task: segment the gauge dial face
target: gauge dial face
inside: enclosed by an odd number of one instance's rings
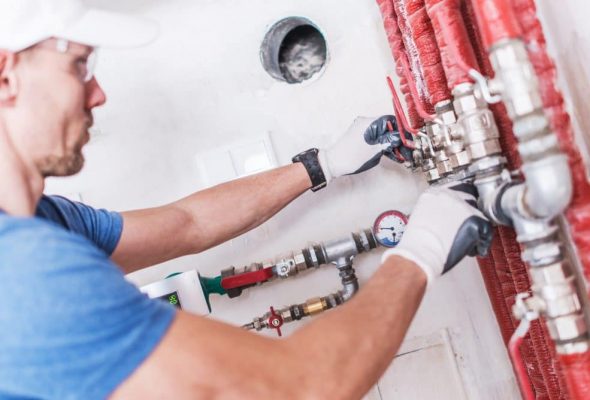
[[[373,227],[373,232],[376,239],[382,246],[389,247],[395,247],[401,239],[408,221],[407,215],[395,210],[390,210],[379,215],[376,220]]]

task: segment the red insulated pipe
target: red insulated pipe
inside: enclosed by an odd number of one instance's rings
[[[413,135],[417,134],[419,131],[410,128],[403,112],[403,110],[393,83],[390,77],[387,77],[387,82],[389,86],[391,91],[394,108],[395,117],[402,132],[407,131]],[[411,149],[415,149],[415,145],[409,142],[405,134],[399,135],[403,145]]]
[[[590,399],[590,352],[580,354],[560,355],[559,359],[563,367],[570,395],[572,399]]]
[[[442,62],[447,78],[449,91],[459,84],[472,81],[467,72],[462,66],[469,66],[472,68],[477,68],[477,62],[461,12],[461,0],[425,0],[427,12],[432,22],[436,39],[441,53]]]
[[[396,63],[396,73],[400,79],[400,88],[405,98],[410,127],[416,129],[422,126],[423,122],[419,116],[407,81],[401,64],[399,60],[406,55],[406,50],[401,35],[398,24],[398,19],[393,6],[392,0],[377,0],[383,18],[385,30],[393,57]]]
[[[519,256],[519,249],[514,236],[508,236],[505,228],[496,237],[497,245],[492,247],[498,284],[502,287],[502,293],[497,295],[500,298],[492,302],[504,301],[508,310],[512,308],[517,291],[514,276],[521,275],[525,271],[524,266]],[[521,163],[517,148],[517,143],[512,131],[512,123],[509,118],[505,106],[501,103],[490,106],[501,134],[500,142],[507,159],[509,168],[514,169],[519,167]],[[493,71],[479,31],[476,27],[476,20],[473,5],[469,0],[462,4],[461,10],[467,33],[474,50],[479,70],[487,76],[493,76]],[[541,364],[534,349],[531,336],[527,334],[520,349],[524,364],[537,399],[549,399],[547,386],[541,371]],[[503,332],[514,332],[516,325],[514,319],[507,320],[505,315],[496,313],[496,317]],[[526,288],[526,281],[519,280],[521,289]],[[506,251],[512,255],[509,264]],[[539,333],[533,330],[533,335]],[[542,365],[549,365],[546,361]],[[543,340],[534,340],[538,343]]]
[[[501,335],[505,344],[507,344],[514,330],[510,309],[504,300],[502,284],[499,279],[496,265],[504,262],[503,255],[503,250],[496,231],[492,245],[493,251],[490,251],[487,257],[477,259],[490,301],[495,314],[498,321]],[[501,260],[494,260],[494,254],[499,255]],[[507,266],[505,266],[504,270],[507,270]]]
[[[413,99],[411,92],[409,88],[409,84],[405,77],[399,77],[399,84],[401,92],[403,93],[406,104],[407,113],[410,127],[415,130],[420,128],[424,126],[424,122],[421,117],[420,117]],[[404,75],[400,71],[397,75],[401,74]]]
[[[488,49],[494,44],[500,41],[520,37],[521,33],[520,27],[514,14],[510,0],[471,0],[475,2],[475,12],[485,48]]]
[[[496,294],[495,298],[491,299],[492,304],[497,303],[503,304],[507,312],[500,314],[496,313],[496,317],[498,321],[506,345],[508,345],[509,340],[516,328],[517,322],[509,311],[514,304],[515,298],[517,292],[508,260],[507,255],[502,244],[502,236],[496,227],[495,234],[490,253],[495,263],[494,268],[498,283],[500,287],[500,292]],[[527,336],[520,348],[521,356],[524,362],[528,376],[538,399],[548,399],[544,380],[540,370],[540,366],[529,336]]]
[[[526,366],[537,398],[558,399],[564,397],[563,382],[560,373],[559,364],[554,355],[554,348],[543,325],[537,321],[533,325],[529,336],[525,338],[521,351]],[[510,272],[516,291],[530,291],[530,285],[524,264],[520,258],[520,250],[516,241],[513,231],[504,228],[501,233],[501,239],[509,257]],[[512,124],[507,114],[503,104],[497,104],[490,107],[495,117],[501,136],[501,144],[511,169],[517,169],[521,163],[517,148],[517,142],[512,131]],[[480,4],[481,0],[472,0],[472,2],[467,1],[462,6],[462,12],[468,34],[472,43],[480,69],[486,76],[493,76],[493,71],[479,31],[475,28],[474,5]],[[503,36],[497,34],[496,37],[508,38],[518,36],[518,34],[508,34]],[[494,13],[490,13],[487,18],[493,20]],[[512,29],[513,33],[520,29]],[[509,29],[502,30],[509,33]],[[494,44],[490,41],[487,45]],[[483,28],[484,34],[487,28]],[[511,301],[515,301],[513,295]],[[491,29],[487,29],[488,34]]]
[[[495,118],[496,124],[501,134],[500,141],[503,152],[506,156],[509,170],[515,170],[519,168],[521,164],[520,157],[512,129],[512,122],[508,116],[507,110],[502,102],[490,105],[489,106]],[[490,60],[483,44],[483,40],[477,27],[474,8],[473,7],[472,1],[466,1],[462,3],[462,9],[463,19],[479,66],[479,70],[486,76],[493,77],[494,73]]]
[[[408,20],[409,16],[405,0],[391,0],[397,17],[399,30],[406,50],[407,60],[409,61],[413,77],[412,81],[407,80],[409,84],[414,84],[419,95],[419,99],[414,99],[415,103],[419,101],[422,102],[422,108],[426,110],[429,114],[433,112],[433,106],[430,100],[430,93],[424,77],[424,73],[420,59],[419,49],[415,43],[411,28]]]
[[[409,29],[407,33],[410,37],[412,42],[415,46],[417,58],[414,62],[418,62],[424,80],[424,84],[429,97],[424,108],[425,112],[429,114],[433,113],[433,106],[442,101],[451,100],[451,94],[447,87],[447,81],[441,60],[441,56],[432,25],[427,14],[424,0],[396,0],[400,3],[399,8],[405,10],[406,16],[406,20]],[[408,62],[408,67],[411,71],[412,62]]]
[[[556,376],[558,375],[553,368],[551,354],[540,323],[538,320],[532,322],[529,331],[529,338],[530,353],[523,351],[523,358],[532,358],[536,359],[536,365],[528,369],[531,382],[534,386],[537,398],[558,399],[559,387]],[[529,292],[531,287],[527,269],[521,258],[521,250],[516,240],[516,235],[511,228],[503,227],[499,227],[500,238],[502,242],[505,252],[507,261],[510,268],[510,275],[514,285],[515,293]],[[511,297],[510,302],[514,304],[515,299]]]
[[[535,3],[531,0],[514,0],[514,6],[515,12],[522,31],[523,38],[527,44],[527,52],[539,79],[539,87],[545,112],[548,117],[552,129],[558,137],[563,151],[567,154],[572,174],[574,190],[572,203],[566,212],[566,218],[570,226],[573,240],[577,248],[586,278],[590,278],[590,259],[589,255],[590,245],[590,188],[581,156],[577,148],[572,130],[570,118],[566,110],[564,99],[556,84],[557,71],[554,63],[547,51],[546,42],[540,22],[537,17]],[[566,355],[559,355],[570,396],[574,399],[590,399],[590,351],[582,354]]]
[[[492,304],[501,328],[502,335],[507,341],[508,333],[514,332],[515,322],[508,311],[512,305],[517,291],[526,291],[530,289],[530,284],[520,257],[520,250],[512,232],[502,232],[492,249],[492,257],[486,261],[480,261],[480,265],[487,271],[483,274],[488,292],[493,296]],[[544,328],[537,320],[534,325],[530,337],[526,337],[520,350],[537,399],[552,399],[562,398],[564,391],[559,389],[558,361],[554,358],[553,347]],[[499,40],[520,36],[519,27],[512,24],[514,17],[507,1],[490,1],[472,0],[478,4],[488,5],[487,12],[480,16],[480,20],[495,21],[493,26],[488,25],[484,30],[484,40],[480,37],[480,33],[475,29],[473,7],[469,1],[463,3],[461,7],[468,37],[474,47],[476,57],[481,71],[488,76],[494,76],[482,42],[488,46]],[[397,23],[405,28],[400,33],[404,33],[406,55],[410,58],[414,75],[423,80],[417,79],[416,83],[424,94],[427,88],[423,86],[424,79],[414,43],[408,35],[406,19],[408,15],[406,7],[395,9],[403,5],[416,3],[402,0],[393,0],[394,11],[398,11]],[[491,107],[497,121],[502,137],[501,142],[507,154],[511,168],[517,168],[520,164],[516,143],[504,105],[499,104]],[[505,15],[488,11],[504,9],[510,11]],[[494,265],[493,274],[488,269],[490,265]],[[399,76],[400,72],[398,61],[396,70]],[[563,118],[555,118],[563,123]]]
[[[524,336],[527,331],[519,332],[521,328],[519,327],[510,340],[508,346],[509,353],[512,361],[514,370],[517,378],[522,396],[524,400],[535,400],[535,398],[527,372],[523,358],[520,352],[520,347],[523,341]],[[527,321],[522,321],[521,324],[527,324]]]
[[[404,75],[409,83],[410,92],[414,99],[419,99],[419,95],[417,92],[416,85],[410,68],[409,63],[405,57],[401,57],[400,61],[402,66]],[[428,112],[424,107],[423,101],[415,102],[417,111],[420,117],[425,121],[431,121],[436,118],[436,115]]]
[[[590,280],[590,213],[588,209],[590,201],[590,186],[587,179],[585,166],[580,153],[577,148],[572,130],[570,117],[566,110],[564,99],[556,84],[556,70],[554,62],[548,54],[546,47],[546,42],[541,25],[536,15],[536,7],[533,1],[527,0],[517,0],[513,3],[522,28],[523,38],[528,45],[527,50],[535,71],[539,77],[541,95],[545,112],[549,119],[551,127],[560,140],[561,148],[568,156],[574,186],[573,201],[566,213],[566,217],[569,223],[573,239],[583,266],[586,279]]]

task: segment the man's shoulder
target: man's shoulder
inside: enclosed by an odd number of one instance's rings
[[[67,260],[69,254],[79,256],[97,257],[106,258],[106,256],[84,237],[75,234],[52,222],[36,217],[26,218],[3,215],[0,218],[0,264],[11,263],[21,263],[27,260],[35,261],[42,260],[46,262],[61,260]]]
[[[105,398],[143,362],[159,342],[172,322],[176,310],[167,303],[150,299],[125,279],[122,273],[106,254],[81,235],[69,231],[49,221],[37,218],[16,218],[0,214],[0,291],[3,297],[0,315],[0,332],[10,332],[0,343],[0,399],[5,392],[27,393],[31,398]]]

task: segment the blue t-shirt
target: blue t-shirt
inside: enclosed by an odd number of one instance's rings
[[[174,318],[175,309],[167,303],[149,299],[125,279],[123,273],[109,258],[117,244],[122,232],[122,217],[117,213],[99,210],[55,196],[43,196],[34,218],[22,218],[0,213],[0,399],[57,399],[61,400],[80,399],[88,400],[105,398],[143,362],[163,337]]]

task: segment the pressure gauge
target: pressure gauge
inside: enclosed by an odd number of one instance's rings
[[[394,210],[384,212],[378,216],[373,226],[373,232],[376,239],[382,246],[389,247],[395,247],[401,239],[408,221],[407,216],[399,211]]]

